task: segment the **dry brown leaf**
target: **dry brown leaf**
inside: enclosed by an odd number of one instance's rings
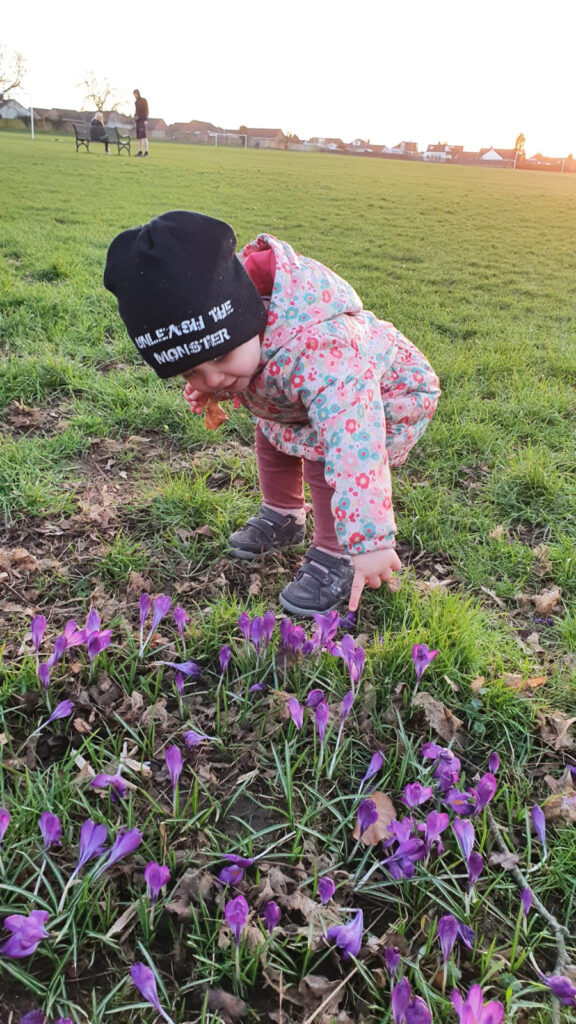
[[[302,1000],[301,1004],[306,1011],[313,1011],[334,993],[334,997],[327,1002],[325,1009],[325,1014],[333,1014],[338,1010],[339,1004],[346,994],[345,990],[341,985],[339,980],[329,981],[325,976],[307,975],[300,981],[297,991]]]
[[[540,727],[540,735],[543,740],[557,750],[566,749],[572,749],[576,746],[576,742],[572,736],[568,735],[568,731],[572,725],[576,722],[576,717],[569,717],[560,712],[537,712],[536,719]]]
[[[204,422],[206,429],[213,431],[217,429],[230,418],[219,404],[217,400],[213,398],[209,398],[204,407],[205,413],[205,417]]]
[[[127,589],[127,596],[133,598],[139,597],[142,592],[149,592],[152,588],[149,580],[137,571],[131,571],[129,577]]]
[[[505,529],[503,525],[498,525],[489,532],[489,539],[501,540],[505,537]]]
[[[520,856],[509,851],[500,853],[498,852],[492,852],[489,856],[489,863],[494,866],[500,866],[506,870],[510,870],[518,864],[520,860]]]
[[[576,793],[573,789],[565,792],[554,795],[547,799],[542,805],[543,812],[547,821],[576,824]]]
[[[519,674],[503,674],[503,681],[506,686],[516,692],[519,692],[539,688],[547,682],[548,676],[538,676],[525,679]]]
[[[168,723],[168,713],[166,709],[166,698],[160,698],[152,705],[147,707],[142,713],[141,719],[143,726],[148,727],[154,720],[157,724],[159,729],[162,730],[166,728]]]
[[[375,846],[385,839],[390,838],[388,829],[391,821],[397,818],[397,812],[389,796],[383,792],[376,791],[369,794],[368,799],[372,800],[376,806],[378,813],[378,819],[366,829],[364,833],[360,837],[360,827],[357,821],[352,835],[355,840],[360,840],[364,845]]]
[[[471,683],[471,689],[473,693],[477,693],[480,690],[485,686],[485,676],[479,676],[474,678]]]
[[[74,719],[73,724],[76,731],[83,735],[89,734],[92,730],[91,726],[84,718],[78,717]]]
[[[114,922],[105,936],[107,939],[119,933],[124,932],[122,936],[121,942],[132,929],[133,925],[128,930],[128,933],[123,930],[129,925],[137,914],[139,905],[139,903],[135,902],[124,911]]]
[[[288,895],[279,896],[278,899],[282,906],[293,912],[296,911],[302,914],[307,923],[313,915],[317,915],[319,911],[319,905],[301,890],[297,888],[292,894]]]
[[[186,919],[192,917],[191,904],[204,901],[210,896],[215,879],[213,875],[207,871],[188,869],[183,874],[174,893],[174,899],[166,905],[166,909],[180,917]]]
[[[262,579],[259,574],[255,573],[250,575],[250,584],[248,590],[248,594],[252,596],[259,596],[262,590]]]
[[[446,682],[454,692],[459,692],[460,688],[458,684],[453,681],[446,675],[444,675],[444,679]]]
[[[0,549],[0,568],[9,575],[10,570],[29,572],[34,572],[39,570],[40,566],[38,560],[24,546],[11,549]]]
[[[525,638],[525,644],[532,649],[536,653],[540,653],[545,649],[541,646],[538,633],[534,631]]]
[[[544,616],[548,615],[555,610],[561,599],[561,590],[556,586],[543,591],[537,595],[533,595],[531,599],[538,614]]]
[[[561,777],[557,778],[547,775],[544,776],[544,780],[549,787],[552,793],[557,794],[562,794],[566,792],[574,791],[574,788],[572,775],[568,767],[566,767]]]
[[[427,692],[420,692],[414,696],[412,702],[413,706],[421,708],[428,722],[441,738],[448,742],[453,740],[457,732],[464,725],[462,721],[440,702],[436,700]]]
[[[232,1024],[246,1013],[248,1008],[246,1003],[236,996],[227,992],[220,988],[216,988],[207,990],[207,1008],[211,1011],[220,1015],[225,1024]]]

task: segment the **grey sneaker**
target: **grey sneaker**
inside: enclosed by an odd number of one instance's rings
[[[351,562],[328,554],[312,546],[306,551],[305,559],[294,580],[283,589],[279,596],[280,605],[290,613],[304,617],[312,617],[315,613],[322,614],[338,607],[349,600],[354,573]]]
[[[251,517],[243,528],[233,533],[228,539],[231,554],[235,557],[248,560],[300,545],[305,541],[305,524],[298,524],[292,515],[282,515],[262,505],[257,516]]]

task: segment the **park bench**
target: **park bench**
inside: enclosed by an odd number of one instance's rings
[[[116,145],[118,156],[123,149],[130,155],[131,138],[128,133],[119,131],[116,127],[105,126],[106,135],[110,145]],[[74,121],[73,124],[77,153],[82,146],[89,152],[89,145],[91,141],[98,145],[102,144],[101,142],[90,138],[90,124],[85,122],[79,123]]]

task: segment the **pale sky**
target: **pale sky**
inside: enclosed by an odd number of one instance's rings
[[[511,149],[519,132],[525,133],[528,156],[538,151],[559,156],[576,151],[574,7],[572,0],[379,0],[214,0],[125,3],[121,0],[102,0],[91,9],[75,0],[26,0],[4,5],[0,26],[0,47],[24,53],[29,69],[17,99],[41,107],[81,107],[84,95],[78,84],[90,71],[112,83],[122,101],[120,109],[132,115],[134,87],[148,99],[151,117],[163,117],[168,123],[199,118],[235,131],[242,123],[251,127],[277,127],[305,138],[312,136],[340,137],[347,142],[359,137],[390,147],[402,140],[418,142],[420,150],[441,140],[473,150],[491,145]]]

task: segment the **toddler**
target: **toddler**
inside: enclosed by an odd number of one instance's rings
[[[109,249],[103,283],[117,297],[120,315],[141,355],[162,379],[182,375],[186,380],[184,396],[193,412],[200,413],[211,399],[233,398],[247,407],[256,417],[255,445],[263,503],[258,513],[228,539],[233,556],[251,560],[303,543],[305,535],[304,481],[310,486],[314,515],[313,539],[295,579],[281,591],[279,602],[291,614],[307,617],[348,604],[355,611],[365,584],[376,589],[402,567],[394,548],[396,527],[391,497],[390,466],[401,465],[428,425],[440,395],[438,378],[422,353],[391,324],[366,311],[353,288],[331,270],[269,234],[261,234],[236,255],[236,237],[229,224],[198,213],[173,210],[115,237]]]

